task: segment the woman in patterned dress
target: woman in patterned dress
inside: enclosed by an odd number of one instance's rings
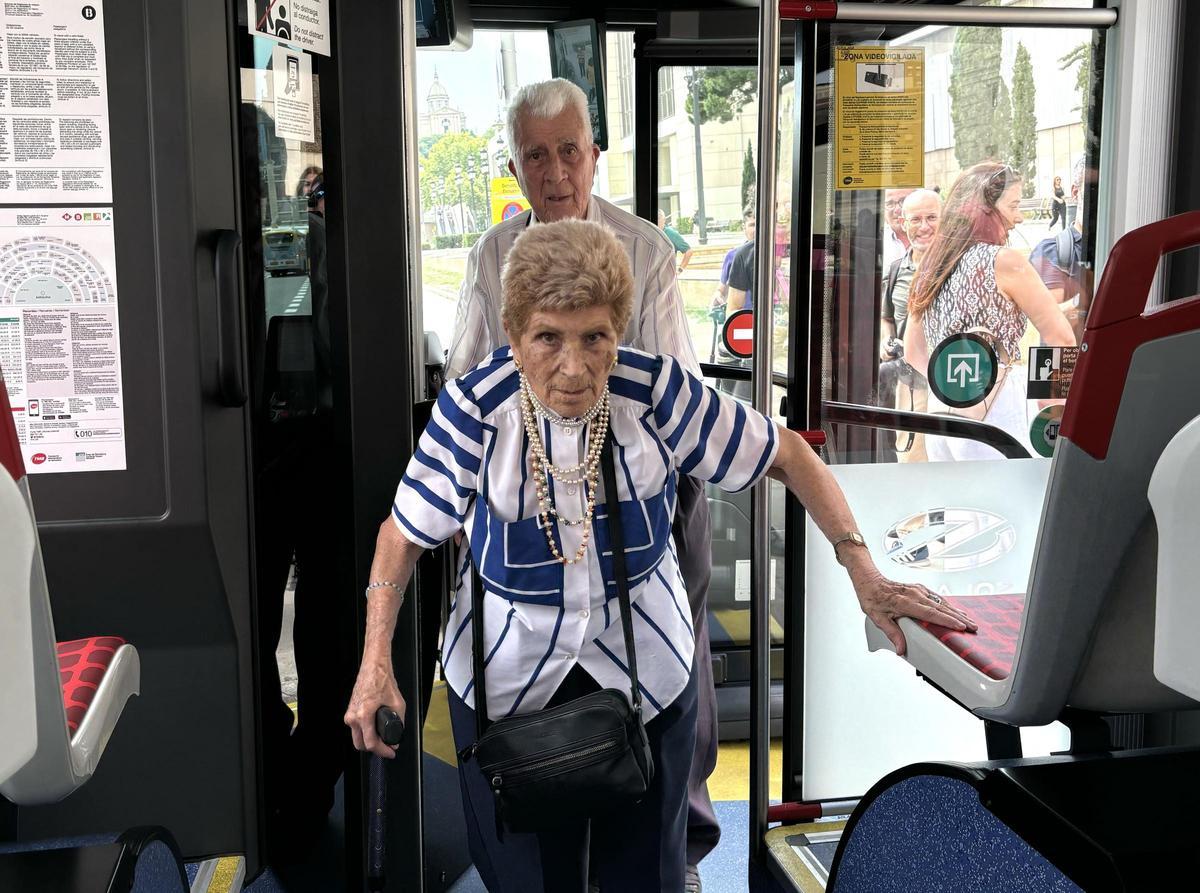
[[[968,409],[952,410],[930,393],[928,410],[971,417],[1002,428],[1029,449],[1029,435],[1021,341],[1031,322],[1045,344],[1064,346],[1076,344],[1071,326],[1024,255],[1005,246],[1010,231],[1021,222],[1021,175],[1008,165],[985,161],[965,171],[952,187],[943,210],[939,229],[916,274],[909,300],[910,323],[905,333],[905,356],[918,371],[927,369],[930,350],[949,337],[974,330],[987,330],[1001,359],[1000,381],[982,403]],[[1000,453],[991,447],[966,439],[931,436],[926,441],[930,461],[1000,458]]]

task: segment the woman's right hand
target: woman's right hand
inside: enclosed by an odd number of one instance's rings
[[[404,721],[406,713],[406,703],[399,691],[390,667],[387,663],[363,659],[344,720],[351,731],[354,747],[360,751],[367,751],[389,759],[395,757],[395,748],[383,743],[375,731],[375,715],[379,707],[388,706],[395,710]]]

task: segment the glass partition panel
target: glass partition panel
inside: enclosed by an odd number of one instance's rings
[[[827,124],[829,151],[817,155],[815,194],[824,196],[827,211],[814,227],[827,238],[820,300],[823,308],[822,399],[982,420],[1007,432],[1033,455],[1050,455],[1092,292],[1097,148],[1093,67],[1100,35],[1088,29],[929,26],[890,40],[879,40],[879,27],[835,25],[817,121]],[[967,440],[860,429],[841,431],[842,461],[921,462],[1000,457],[995,449]]]
[[[519,88],[551,77],[548,37],[544,31],[482,31],[475,31],[472,48],[465,52],[418,50],[417,67],[419,180],[422,210],[422,303],[425,331],[436,333],[443,350],[450,346],[459,292],[464,277],[468,252],[484,231],[505,217],[529,207],[508,169],[510,148],[505,141],[503,115]],[[633,32],[615,31],[606,34],[606,70],[609,147],[597,163],[593,192],[632,212],[633,198]]]

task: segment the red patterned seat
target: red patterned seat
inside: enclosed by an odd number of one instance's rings
[[[83,719],[117,649],[126,643],[122,638],[110,637],[94,637],[57,643],[57,654],[63,698],[69,732],[73,736]]]
[[[993,679],[1005,680],[1011,672],[1025,603],[1024,594],[995,594],[993,595],[964,597],[946,596],[945,602],[962,611],[978,624],[978,633],[963,632],[922,621],[921,626],[937,637],[940,642],[969,664]]]

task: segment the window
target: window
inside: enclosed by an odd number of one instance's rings
[[[968,417],[998,428],[1034,454],[1050,455],[1064,400],[1046,396],[1029,375],[1031,350],[1043,345],[1074,350],[1091,300],[1089,209],[1096,194],[1093,148],[1098,127],[1088,114],[1093,87],[1091,61],[1097,36],[1091,30],[931,26],[884,45],[865,28],[834,27],[827,109],[831,145],[819,151],[816,190],[828,202],[824,220],[813,219],[825,239],[823,397],[828,400]],[[894,146],[888,159],[856,147],[851,126],[839,127],[838,108],[850,95],[838,78],[858,77],[852,92],[859,104],[870,89],[882,97],[913,91],[907,114],[918,149],[911,159],[875,181],[870,164],[895,164],[903,152]],[[1001,457],[978,441],[834,425],[837,461],[916,462]],[[952,340],[979,326],[998,360],[995,376],[958,375],[967,385],[952,383],[944,357],[961,348]],[[1041,329],[1031,323],[991,277],[997,252],[1006,250],[1038,275],[1025,281],[1022,303],[1041,302],[1058,312],[1041,315]],[[857,63],[862,50],[886,51],[894,63],[910,52],[913,65]],[[948,206],[973,215],[974,229],[956,230],[946,227]],[[916,293],[915,265],[936,284],[922,296]],[[900,105],[888,106],[878,101],[878,113],[895,122]],[[865,221],[876,228],[875,247],[861,238]],[[938,398],[943,397],[976,400],[974,407],[957,407]],[[890,81],[864,82],[855,65]],[[1002,197],[986,198],[1001,177]],[[921,307],[925,315],[915,324],[912,307]]]
[[[675,87],[673,83],[673,69],[664,68],[659,70],[658,77],[658,91],[657,95],[658,111],[658,117],[660,121],[675,117]]]
[[[475,31],[473,47],[463,54],[420,49],[417,54],[418,157],[422,218],[422,277],[424,329],[437,335],[443,350],[449,348],[468,251],[484,231],[500,219],[498,215],[523,199],[507,168],[510,148],[505,143],[503,122],[506,108],[521,86],[550,78],[549,46],[545,31]],[[610,145],[599,161],[592,191],[631,210],[633,202],[633,145],[632,32],[613,31],[607,34],[607,86]]]

